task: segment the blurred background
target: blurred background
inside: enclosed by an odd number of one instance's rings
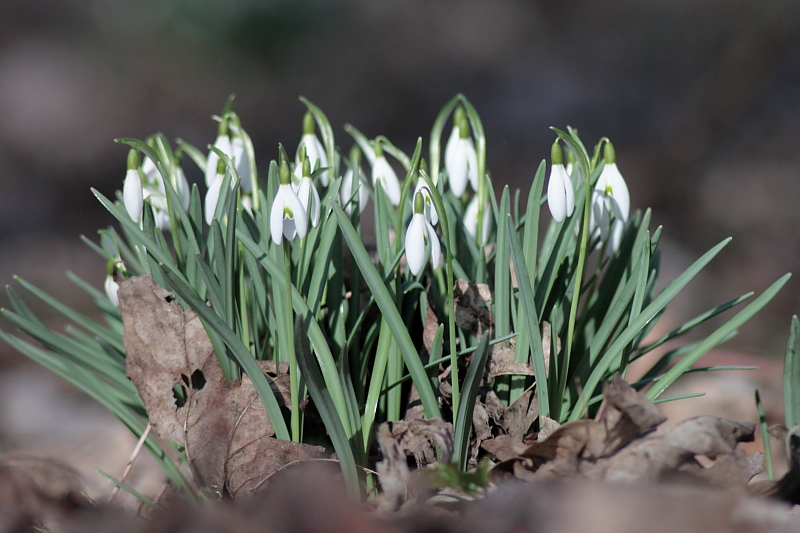
[[[462,91],[480,112],[488,140],[488,164],[496,183],[526,190],[554,138],[549,126],[575,126],[588,147],[605,135],[615,143],[618,166],[628,182],[634,208],[653,207],[653,227],[663,224],[664,282],[678,274],[701,254],[728,235],[735,239],[675,304],[665,320],[673,326],[718,303],[752,290],[758,293],[788,270],[800,274],[800,3],[788,0],[589,0],[397,1],[375,0],[251,1],[167,0],[5,0],[0,7],[0,281],[8,284],[17,273],[77,308],[89,310],[92,302],[63,276],[68,269],[101,287],[105,264],[77,239],[111,223],[111,218],[89,192],[91,186],[111,197],[124,178],[127,148],[113,143],[114,137],[143,137],[157,131],[203,148],[215,139],[216,125],[211,119],[234,92],[234,107],[254,141],[260,169],[276,156],[279,141],[292,152],[301,135],[302,94],[326,111],[344,152],[352,142],[340,127],[349,121],[371,138],[381,133],[409,152],[419,134],[426,138],[438,110],[455,94]],[[45,453],[71,437],[52,428],[81,419],[97,432],[110,424],[81,397],[4,347],[0,348],[0,449],[34,448]],[[763,361],[754,378],[772,393],[761,392],[777,417],[780,403],[780,363],[791,315],[800,309],[800,276],[796,278],[715,357],[738,364],[755,355]],[[187,162],[189,181],[200,181],[200,173]]]

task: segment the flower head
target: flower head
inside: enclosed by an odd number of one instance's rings
[[[285,159],[282,159],[279,171],[280,183],[273,202],[270,214],[270,230],[273,243],[280,245],[284,236],[291,241],[297,236],[304,238],[307,232],[308,227],[307,214],[298,196],[291,187],[291,172]]]
[[[592,203],[590,215],[590,224],[593,229],[599,226],[602,240],[604,241],[608,239],[612,215],[624,224],[628,219],[630,207],[630,198],[628,188],[615,163],[615,153],[612,143],[606,142],[604,149],[605,165],[595,185],[592,195]]]
[[[569,176],[563,164],[563,155],[557,140],[553,145],[551,151],[551,160],[552,164],[550,178],[548,185],[548,205],[554,220],[559,223],[564,221],[567,216],[571,216],[575,207],[574,188]]]
[[[219,150],[231,159],[240,178],[243,191],[247,193],[252,192],[252,173],[241,126],[238,117],[233,113],[226,113],[219,124],[217,137],[212,147]],[[210,188],[216,178],[219,156],[214,150],[210,150],[206,163],[205,180],[206,186]]]
[[[420,174],[415,187],[415,198],[417,193],[423,194],[424,202],[424,213],[427,219],[431,224],[436,225],[438,222],[438,213],[434,204],[431,192],[425,179]],[[425,171],[424,163],[424,159],[421,163],[421,171]]]
[[[213,219],[217,208],[226,171],[225,165],[223,161],[218,159],[217,164],[216,175],[209,188],[206,194],[204,205],[204,212],[205,220],[208,225],[211,225]]]
[[[384,191],[387,195],[391,203],[395,206],[399,205],[401,191],[398,178],[395,172],[386,159],[380,141],[375,143],[375,158],[372,168],[372,175],[373,185],[377,190],[377,184],[380,183]]]
[[[344,174],[340,188],[340,201],[348,215],[352,214],[354,203],[358,204],[359,213],[363,212],[368,201],[369,195],[366,182],[366,178],[360,166],[361,151],[356,143],[352,148],[350,154],[351,165]],[[358,190],[358,197],[354,199],[356,187]]]
[[[310,219],[313,227],[318,226],[320,215],[320,198],[317,190],[311,177],[310,163],[309,158],[304,156],[302,160],[302,176],[298,184],[292,184],[292,188],[296,193],[305,211],[310,215]]]
[[[298,179],[302,178],[302,159],[300,155],[301,148],[305,147],[307,156],[310,162],[311,171],[318,167],[328,167],[328,162],[326,152],[321,142],[317,137],[315,133],[315,125],[314,118],[311,112],[307,111],[303,119],[303,134],[300,141],[296,155],[295,162],[295,175]],[[325,170],[320,176],[320,182],[323,186],[327,186],[329,182],[329,171]]]
[[[477,239],[478,217],[479,216],[478,209],[479,205],[478,194],[474,195],[467,208],[464,215],[464,225],[466,230],[473,238]],[[482,245],[488,244],[489,233],[491,230],[491,211],[490,206],[487,202],[484,207],[483,217],[482,238]]]
[[[130,149],[128,156],[128,167],[123,186],[123,201],[129,215],[134,222],[138,222],[141,220],[143,208],[143,193],[142,172],[139,167],[139,158],[137,149]]]
[[[466,190],[467,182],[471,184],[472,188],[477,191],[478,185],[477,162],[477,156],[473,141],[470,136],[469,123],[462,108],[458,107],[455,113],[453,129],[445,149],[445,164],[449,177],[449,182],[454,195],[459,197],[463,195]]]
[[[406,260],[410,272],[415,276],[421,272],[426,262],[427,243],[430,243],[430,257],[433,269],[437,269],[441,262],[441,247],[434,228],[428,221],[424,214],[424,199],[421,193],[416,193],[414,204],[414,214],[407,229],[405,244]]]

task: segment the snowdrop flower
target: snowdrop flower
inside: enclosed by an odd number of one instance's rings
[[[431,195],[431,192],[425,179],[420,174],[415,187],[415,198],[417,193],[423,194],[424,202],[424,213],[427,219],[431,224],[436,225],[438,222],[438,214]],[[426,170],[424,159],[421,163],[421,171]]]
[[[152,209],[156,226],[163,230],[171,229],[166,191],[163,178],[155,163],[149,157],[145,157],[140,168],[138,163],[139,157],[135,150],[130,150],[128,158],[128,169],[123,186],[123,199],[126,209],[133,220],[141,223],[143,212],[144,201],[147,201]],[[184,210],[188,209],[190,201],[190,191],[188,183],[178,161],[175,165],[173,187],[180,197]]]
[[[204,203],[204,217],[206,222],[210,227],[215,214],[226,172],[226,168],[224,162],[218,159],[217,164],[216,175],[207,192]]]
[[[228,131],[228,123],[225,118],[219,123],[217,137],[212,146],[230,157],[234,157],[233,149]],[[217,175],[217,170],[219,159],[218,153],[210,149],[207,160],[205,174],[205,181],[207,188],[211,187]]]
[[[406,261],[410,272],[415,276],[421,272],[426,262],[426,254],[427,244],[430,243],[430,257],[433,269],[437,269],[441,262],[441,249],[439,241],[433,226],[429,223],[424,214],[424,199],[422,193],[416,193],[414,203],[414,214],[408,227],[405,240]]]
[[[315,123],[314,118],[311,112],[307,111],[303,119],[303,134],[298,147],[295,160],[295,175],[297,179],[302,178],[302,160],[300,156],[300,151],[301,147],[306,147],[306,155],[310,161],[312,171],[319,167],[328,167],[328,162],[326,153],[322,144],[315,134]],[[320,175],[320,182],[323,186],[327,186],[329,182],[329,173],[327,170]]]
[[[612,216],[624,224],[628,219],[630,207],[630,200],[628,188],[615,163],[615,152],[612,144],[608,141],[604,147],[605,165],[595,185],[592,195],[592,202],[590,216],[590,225],[593,229],[599,226],[602,241],[606,241],[609,235],[611,219]]]
[[[372,175],[373,185],[377,190],[377,184],[380,183],[384,191],[387,195],[391,203],[395,206],[399,205],[401,191],[398,178],[395,172],[386,159],[380,142],[375,142],[375,158],[372,168]]]
[[[313,227],[318,226],[320,215],[320,197],[311,177],[310,160],[303,153],[302,176],[298,184],[292,184],[293,189],[297,195],[306,213],[310,214],[310,219]],[[303,146],[301,152],[306,152]]]
[[[477,239],[478,215],[478,194],[474,195],[467,208],[464,215],[464,226],[468,233],[475,239]],[[491,230],[491,211],[488,202],[484,208],[483,218],[482,239],[482,245],[487,245],[489,234]]]
[[[471,183],[473,190],[477,191],[478,185],[477,162],[477,156],[474,145],[469,133],[469,122],[460,106],[455,113],[454,127],[445,149],[445,164],[449,177],[451,189],[454,195],[459,197],[463,195],[466,190],[467,182]]]
[[[350,155],[351,166],[347,170],[344,175],[340,187],[340,201],[345,210],[348,215],[352,214],[354,203],[357,203],[360,213],[364,211],[369,198],[366,182],[366,178],[360,167],[361,152],[357,144],[351,148]],[[358,189],[358,198],[354,198],[356,186]],[[357,168],[357,172],[353,171]]]
[[[142,173],[139,167],[139,158],[137,149],[130,149],[128,156],[127,171],[123,186],[123,200],[127,211],[132,220],[137,223],[141,220],[144,202],[143,191]]]
[[[114,307],[119,308],[119,299],[118,294],[119,286],[117,281],[118,277],[118,270],[122,276],[126,275],[127,271],[123,262],[119,258],[108,260],[106,269],[107,271],[107,275],[104,284],[104,291]]]
[[[119,299],[118,295],[119,285],[114,279],[113,274],[107,274],[104,285],[105,292],[111,302],[113,306],[119,308]]]
[[[555,221],[560,223],[564,221],[566,217],[571,216],[574,211],[575,206],[574,189],[568,173],[564,167],[562,151],[557,141],[552,145],[551,154],[551,172],[548,187],[548,205],[553,218]]]
[[[231,159],[241,182],[241,186],[245,193],[252,193],[252,180],[250,162],[242,134],[242,129],[237,116],[233,112],[224,116],[219,125],[217,137],[212,147],[219,150]],[[219,156],[214,150],[210,150],[207,159],[205,177],[206,186],[210,189],[217,175],[217,167],[220,160]]]
[[[231,139],[232,160],[240,179],[240,187],[244,193],[248,194],[252,193],[253,187],[253,183],[252,172],[250,164],[250,160],[246,150],[244,139],[241,135],[241,129],[239,125],[231,129],[237,133]]]
[[[280,183],[274,199],[270,214],[270,230],[272,239],[275,244],[280,245],[284,236],[290,241],[297,236],[304,238],[307,232],[307,215],[299,198],[292,188],[291,183],[291,172],[285,159],[282,159],[279,172]]]

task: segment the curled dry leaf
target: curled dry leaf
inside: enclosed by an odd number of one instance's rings
[[[470,331],[479,336],[493,324],[490,304],[492,300],[492,295],[489,286],[485,284],[472,284],[463,279],[457,279],[454,291],[454,298],[456,306],[455,313],[455,319],[457,326]]]
[[[379,476],[382,492],[379,504],[380,511],[394,511],[407,499],[410,474],[405,452],[401,447],[397,438],[393,435],[391,425],[383,422],[377,429],[377,439],[383,459],[375,464]]]
[[[604,387],[604,400],[594,420],[585,419],[564,424],[553,431],[543,441],[534,443],[515,457],[506,457],[511,446],[500,446],[490,441],[484,442],[484,449],[497,451],[496,457],[501,460],[492,473],[495,478],[511,475],[519,479],[532,480],[573,477],[601,480],[628,481],[657,481],[692,480],[715,486],[744,486],[758,469],[758,458],[748,457],[736,447],[739,442],[752,441],[754,433],[754,425],[709,416],[690,419],[672,427],[652,431],[666,419],[654,404],[617,377]],[[705,468],[697,459],[700,455],[715,460],[713,465]]]
[[[445,463],[449,462],[453,452],[453,429],[451,424],[439,418],[429,420],[417,419],[406,421],[386,422],[382,424],[387,426],[393,439],[397,441],[399,448],[407,455],[413,455],[419,467],[437,463]]]
[[[755,425],[743,423],[711,416],[702,416],[689,419],[671,427],[661,428],[654,433],[632,443],[609,460],[605,468],[605,478],[614,481],[662,481],[675,477],[678,471],[688,472],[697,471],[695,456],[705,456],[713,459],[721,455],[733,455],[738,442],[749,442],[753,440]],[[743,472],[741,477],[745,479],[749,467],[745,457],[736,463]],[[724,467],[731,468],[732,464]]]
[[[141,395],[155,434],[162,438],[167,438],[185,447],[195,476],[214,494],[219,496],[226,492],[237,496],[256,490],[267,477],[280,467],[291,462],[321,456],[323,448],[275,439],[269,417],[248,376],[228,383],[225,378],[205,329],[197,316],[190,310],[184,310],[168,292],[156,285],[149,276],[139,276],[122,283],[119,292],[127,357],[127,372]],[[274,363],[263,362],[261,369],[275,373]],[[173,392],[175,386],[183,391],[184,397],[178,400]],[[281,398],[281,385],[279,380],[273,387]]]

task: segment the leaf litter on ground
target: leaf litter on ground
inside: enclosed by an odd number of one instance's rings
[[[295,461],[320,457],[325,448],[277,439],[267,413],[248,375],[228,383],[203,325],[193,311],[184,309],[169,292],[160,287],[148,276],[137,276],[120,284],[119,296],[124,328],[124,341],[127,354],[127,373],[141,395],[154,432],[158,437],[171,440],[185,449],[193,471],[201,485],[208,487],[212,496],[221,497],[224,493],[236,497],[252,493],[278,469]],[[272,380],[274,389],[288,409],[285,367],[277,378],[275,362],[261,361],[259,365]]]

